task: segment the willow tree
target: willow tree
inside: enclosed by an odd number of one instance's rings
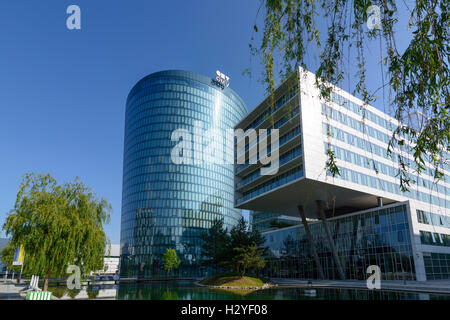
[[[77,178],[72,182],[60,185],[50,175],[36,174],[25,174],[18,192],[14,208],[7,217],[3,228],[11,239],[11,246],[16,247],[23,244],[25,250],[24,273],[38,275],[45,277],[43,290],[47,289],[50,276],[58,277],[66,275],[68,265],[77,265],[80,269],[82,274],[86,275],[91,271],[103,269],[103,263],[105,248],[108,243],[103,227],[103,223],[109,223],[111,208],[110,204],[103,198],[99,198]]]
[[[450,104],[448,63],[449,57],[449,0],[420,0],[412,1],[404,0],[398,3],[393,0],[356,0],[352,1],[338,0],[262,0],[257,16],[262,12],[264,16],[264,26],[260,45],[254,45],[254,37],[250,45],[252,54],[260,56],[264,67],[263,73],[268,92],[273,94],[275,83],[275,70],[279,69],[281,80],[290,74],[294,67],[301,66],[306,68],[306,54],[310,47],[318,50],[320,58],[315,71],[322,98],[329,101],[331,89],[327,83],[338,85],[347,77],[356,77],[356,84],[349,88],[353,93],[360,96],[366,105],[376,100],[377,91],[382,90],[384,107],[389,106],[390,113],[401,123],[394,126],[387,153],[391,154],[395,147],[402,150],[409,147],[415,161],[415,171],[420,174],[426,169],[425,160],[433,165],[435,182],[443,177],[443,166],[449,165],[449,108]],[[371,41],[379,41],[380,53],[380,73],[374,77],[379,77],[380,89],[370,90],[366,84],[367,72],[367,59],[364,48]],[[409,164],[399,156],[399,179],[402,190],[407,191],[410,185]],[[396,42],[396,29],[410,29],[409,43],[402,52]],[[336,166],[333,152],[329,150],[328,154],[327,169],[334,175],[340,173]],[[414,112],[421,115],[421,126],[417,126],[406,120]],[[409,15],[409,22],[407,26],[399,25],[399,11]],[[352,52],[357,61],[357,69],[350,72],[350,56]],[[326,32],[319,32],[318,23],[328,26]],[[258,32],[258,27],[255,22],[254,32]],[[411,142],[410,147],[406,142],[406,138]]]

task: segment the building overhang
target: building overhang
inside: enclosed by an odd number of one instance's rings
[[[358,211],[378,206],[378,200],[379,196],[320,181],[302,178],[289,184],[260,195],[236,206],[237,208],[258,211],[272,212],[292,216],[299,217],[298,208],[299,204],[303,206],[307,218],[318,219],[316,200],[321,200],[325,202],[324,208],[328,215],[341,215]],[[383,204],[388,204],[397,202],[397,200],[382,197]]]

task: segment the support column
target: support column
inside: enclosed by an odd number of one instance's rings
[[[377,203],[378,207],[382,207],[383,205],[383,198],[381,197],[377,197]]]
[[[321,279],[325,279],[325,278],[321,264],[316,249],[313,239],[311,235],[304,211],[303,206],[298,206],[298,210],[303,224],[305,229],[305,232],[310,244],[311,250],[313,256],[318,270],[319,278]]]
[[[328,239],[329,243],[337,268],[339,276],[341,280],[345,280],[345,274],[342,267],[339,257],[335,248],[333,239],[330,232],[326,219],[321,200],[317,200],[316,202],[320,219],[321,219]]]

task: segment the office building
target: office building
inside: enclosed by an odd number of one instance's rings
[[[314,74],[300,68],[274,91],[274,98],[267,97],[235,127],[246,130],[279,129],[279,169],[275,175],[261,175],[261,163],[253,164],[248,158],[257,144],[246,144],[246,148],[238,151],[238,159],[244,157],[248,162],[236,165],[236,207],[253,211],[277,213],[301,218],[302,225],[264,232],[271,254],[270,262],[265,271],[270,276],[309,278],[350,279],[366,278],[366,266],[378,264],[385,279],[402,279],[406,277],[413,280],[450,279],[450,220],[449,216],[450,200],[449,163],[442,163],[444,177],[436,183],[431,163],[426,161],[426,169],[420,176],[417,172],[408,140],[403,147],[395,147],[391,155],[387,154],[388,143],[398,123],[395,119],[337,87],[331,85],[332,91],[329,101],[321,98]],[[398,175],[400,158],[408,168],[412,183],[407,193],[401,190]],[[334,153],[339,174],[333,176],[327,166],[329,150]],[[445,158],[450,159],[449,154],[443,151]]]
[[[192,145],[194,150],[205,148],[208,144],[208,135],[203,136],[196,132],[196,128],[203,132],[212,129],[217,133],[225,135],[225,130],[233,130],[234,126],[244,117],[247,111],[243,101],[233,90],[228,87],[229,79],[218,71],[216,79],[186,71],[161,71],[144,77],[132,89],[127,98],[124,151],[122,212],[121,225],[121,277],[150,277],[167,275],[167,271],[163,269],[162,257],[168,248],[175,249],[181,261],[180,267],[173,274],[180,277],[192,277],[205,275],[207,271],[200,266],[201,252],[201,233],[207,230],[215,219],[223,219],[225,226],[229,228],[237,223],[241,216],[241,210],[234,208],[234,170],[233,161],[221,163],[205,161],[205,154],[185,150],[180,153],[174,148],[181,143]],[[186,162],[174,163],[174,159],[180,155],[189,157]],[[225,153],[233,155],[233,144],[223,147]],[[190,138],[193,134],[193,144]]]

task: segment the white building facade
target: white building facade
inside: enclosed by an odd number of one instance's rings
[[[348,262],[359,259],[354,244],[346,246],[343,233],[330,227],[327,222],[336,227],[340,218],[353,216],[357,224],[373,223],[373,229],[363,229],[367,237],[362,247],[371,244],[370,238],[397,237],[395,241],[385,240],[376,253],[366,248],[363,265],[374,264],[375,258],[388,251],[393,255],[392,262],[386,263],[386,269],[404,274],[408,269],[409,277],[418,281],[450,278],[450,205],[449,154],[444,152],[447,163],[442,164],[443,178],[437,182],[433,178],[433,166],[426,162],[426,170],[419,175],[415,171],[412,153],[406,146],[402,150],[395,148],[390,156],[387,152],[389,140],[398,123],[395,119],[337,87],[332,85],[331,102],[321,99],[314,74],[299,68],[297,73],[290,77],[275,90],[273,106],[268,96],[236,127],[246,130],[279,129],[279,142],[280,166],[277,174],[273,176],[260,175],[259,164],[237,164],[235,171],[236,207],[243,209],[279,213],[303,218],[303,225],[285,229],[296,230],[297,241],[307,241],[312,251],[308,253],[316,271],[309,277],[342,278],[354,278],[357,273],[352,271],[352,263],[359,266],[360,262]],[[386,225],[377,233],[377,217],[391,214],[395,210],[379,211],[385,208],[399,207],[404,205],[407,215],[407,225],[391,223]],[[399,156],[408,166],[412,183],[408,192],[401,192],[399,185]],[[340,174],[333,177],[327,168],[328,150],[333,151]],[[282,229],[268,232],[265,236],[269,239],[278,233],[280,241],[274,241],[273,253],[277,251],[275,243],[281,245],[282,234],[290,233]],[[312,225],[320,220],[323,239],[311,232],[308,222]],[[238,154],[238,158],[248,156],[255,144]],[[301,259],[298,247],[295,251],[297,270]],[[327,249],[321,248],[317,241],[325,241]],[[408,260],[409,268],[396,260],[398,255],[398,261]],[[349,234],[349,244],[357,238]],[[336,270],[330,273],[325,269]],[[293,268],[288,262],[289,270]]]

